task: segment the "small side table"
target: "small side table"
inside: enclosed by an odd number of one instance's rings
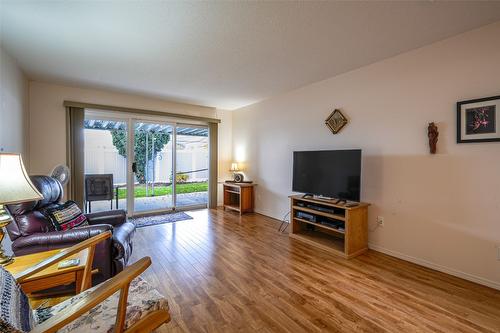
[[[253,212],[254,208],[254,188],[255,184],[251,183],[232,183],[226,182],[223,184],[224,204],[224,210],[228,209],[236,211],[241,214],[249,212]]]
[[[87,260],[88,250],[83,251],[70,257],[65,260],[76,259],[80,259],[79,265],[75,266],[59,269],[57,263],[32,276],[21,283],[21,287],[26,294],[30,294],[35,292],[62,285],[66,285],[71,283],[76,282],[76,294],[80,293],[85,265]],[[13,274],[19,273],[60,252],[62,250],[58,249],[59,250],[54,250],[15,257],[14,262],[3,267]]]

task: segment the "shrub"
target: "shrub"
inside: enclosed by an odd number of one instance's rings
[[[179,183],[183,183],[187,182],[188,178],[189,180],[189,175],[187,174],[177,174],[176,177],[176,182]],[[172,177],[169,178],[172,180]]]

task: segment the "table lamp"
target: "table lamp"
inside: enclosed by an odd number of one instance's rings
[[[240,170],[238,166],[238,163],[232,162],[231,165],[230,171],[233,172],[233,181],[236,182],[242,182],[244,179],[244,175],[238,171],[240,171]]]
[[[238,164],[239,163],[234,162],[230,164],[232,165],[231,166],[230,171],[234,172],[238,172],[239,171]]]
[[[43,197],[31,182],[23,164],[22,158],[20,154],[0,153],[0,265],[7,265],[13,261],[13,258],[5,255],[2,245],[2,242],[5,235],[4,231],[4,227],[8,225],[13,219],[3,205],[14,204],[43,199]]]

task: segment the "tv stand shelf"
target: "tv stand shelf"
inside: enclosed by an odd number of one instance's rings
[[[293,206],[293,209],[310,213],[326,217],[329,217],[333,219],[345,221],[345,216],[337,214],[326,213],[326,212],[316,210],[298,206]]]
[[[319,223],[306,220],[295,217],[294,219],[302,223],[304,223],[316,226],[320,228],[332,231],[339,234],[345,234],[345,231],[342,231],[326,225],[323,225]]]
[[[343,204],[336,204],[334,200],[322,199],[317,199],[309,197],[304,198],[300,195],[290,196],[291,204],[291,232],[289,236],[293,238],[317,247],[339,256],[349,259],[364,253],[368,248],[368,239],[367,216],[369,203],[361,203],[354,207],[347,207]],[[308,217],[297,215],[305,213]]]

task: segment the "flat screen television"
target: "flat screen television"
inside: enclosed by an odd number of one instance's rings
[[[295,151],[293,154],[293,177],[292,190],[296,192],[353,201],[360,201],[361,156],[361,149],[355,149],[353,150],[332,150],[310,151]]]

